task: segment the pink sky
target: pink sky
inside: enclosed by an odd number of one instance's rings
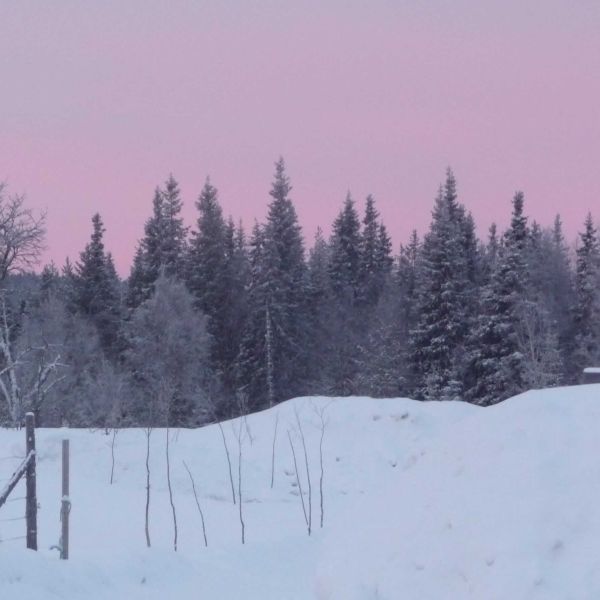
[[[133,250],[151,210],[152,191],[172,172],[181,185],[189,225],[195,217],[193,204],[208,173],[218,189],[225,213],[243,219],[249,230],[255,218],[264,219],[275,158],[284,155],[294,188],[292,196],[308,239],[319,224],[328,229],[349,188],[362,207],[365,194],[373,193],[397,248],[414,227],[423,232],[429,223],[433,197],[447,165],[454,167],[461,199],[474,214],[482,235],[492,221],[507,223],[513,191],[524,189],[529,213],[545,225],[560,211],[571,240],[588,210],[596,210],[600,196],[600,2],[596,0],[433,0],[209,1],[104,0],[99,2],[21,0],[0,2],[0,177],[13,193],[25,193],[30,206],[48,209],[48,258],[62,264],[67,254],[75,259],[89,238],[92,213],[100,211],[107,227],[106,243],[115,255],[120,273],[127,274]]]

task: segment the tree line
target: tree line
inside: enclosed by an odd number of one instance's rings
[[[194,426],[245,410],[258,410],[299,395],[331,395],[406,396],[424,400],[464,400],[481,405],[492,405],[526,389],[578,382],[583,367],[596,365],[600,357],[600,252],[597,231],[589,214],[574,250],[566,244],[559,215],[548,229],[527,218],[522,192],[513,197],[510,225],[501,234],[493,224],[485,241],[478,238],[473,217],[458,200],[456,181],[450,169],[435,199],[430,227],[421,240],[415,232],[396,254],[373,197],[367,196],[362,214],[348,193],[326,239],[319,228],[308,253],[291,196],[292,187],[282,158],[276,163],[266,221],[255,224],[248,236],[241,224],[224,217],[216,189],[208,178],[196,202],[197,220],[191,231],[183,222],[180,188],[172,175],[154,194],[151,212],[136,250],[129,278],[122,282],[103,241],[105,228],[99,214],[94,215],[90,240],[74,264],[68,260],[60,270],[51,262],[36,276],[30,269],[42,246],[43,221],[24,208],[23,201],[0,188],[0,220],[16,202],[21,212],[11,228],[37,232],[32,244],[10,239],[10,225],[0,232],[0,281],[1,285],[0,362],[1,421],[17,423],[27,409],[35,411],[41,424],[100,427],[169,425]]]

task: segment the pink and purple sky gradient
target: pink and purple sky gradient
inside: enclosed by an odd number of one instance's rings
[[[365,194],[372,192],[397,248],[413,228],[426,230],[434,196],[448,164],[456,171],[461,199],[474,214],[482,235],[493,220],[505,226],[514,190],[524,189],[530,215],[546,225],[560,211],[571,241],[589,209],[600,215],[600,6],[599,0],[373,0],[269,1],[253,0],[105,0],[101,2],[9,0],[0,2],[0,177],[13,193],[25,193],[29,206],[48,209],[48,258],[62,264],[68,254],[74,259],[90,237],[92,213],[100,211],[107,227],[106,242],[124,276],[150,210],[154,188],[172,172],[181,184],[187,222],[192,225],[195,214],[193,204],[208,173],[219,190],[224,212],[243,219],[249,230],[255,218],[264,219],[275,158],[284,155],[294,188],[292,195],[309,244],[318,223],[328,228],[349,189],[362,207]]]

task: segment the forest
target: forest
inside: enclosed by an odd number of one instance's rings
[[[566,243],[559,215],[549,227],[528,219],[523,192],[506,199],[511,222],[501,233],[494,224],[481,239],[470,211],[459,201],[455,177],[449,168],[433,204],[431,224],[422,237],[415,232],[396,252],[372,196],[367,197],[362,211],[348,193],[327,237],[319,229],[308,251],[292,200],[292,187],[282,158],[276,162],[266,220],[247,231],[232,217],[224,217],[216,188],[208,178],[196,202],[197,219],[191,228],[183,222],[181,190],[172,175],[156,189],[127,281],[121,280],[103,240],[105,229],[100,213],[93,216],[90,240],[76,260],[35,270],[44,245],[45,221],[27,208],[24,198],[0,186],[0,424],[19,425],[26,411],[34,411],[39,425],[108,428],[131,426],[195,427],[221,418],[260,410],[290,398],[306,395],[392,397],[409,397],[421,400],[462,400],[487,407],[525,390],[579,382],[583,367],[598,365],[600,329],[600,251],[592,214],[588,215],[573,249]]]

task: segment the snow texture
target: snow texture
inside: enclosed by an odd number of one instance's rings
[[[172,552],[172,524],[165,474],[164,431],[152,434],[151,549],[144,548],[145,439],[143,430],[125,430],[117,435],[115,482],[109,485],[112,436],[86,430],[37,430],[40,552],[25,551],[24,541],[0,542],[0,598],[76,600],[217,598],[221,600],[391,600],[534,599],[553,600],[600,598],[600,440],[600,384],[527,392],[488,409],[457,402],[421,403],[406,399],[300,398],[248,417],[243,427],[243,506],[247,543],[241,546],[238,507],[232,504],[226,457],[218,427],[173,431],[170,452],[174,497],[179,523],[179,553]],[[60,528],[60,444],[63,436],[71,439],[71,560],[62,563],[51,546],[57,544]],[[308,538],[286,430],[290,430],[297,452],[302,452],[294,409],[298,410],[309,452],[313,497],[313,535]],[[319,529],[319,461],[320,419],[317,411],[324,408],[327,424],[324,442],[324,529]],[[0,457],[22,454],[24,432],[0,430]],[[206,521],[208,548],[204,547],[200,518],[183,459],[193,474]],[[223,425],[237,474],[237,420]],[[24,535],[24,522],[0,522],[0,538]],[[274,489],[270,489],[273,434],[277,411],[279,415]],[[14,502],[0,510],[2,520],[24,513],[24,503]],[[306,494],[304,460],[299,461],[300,477]]]

